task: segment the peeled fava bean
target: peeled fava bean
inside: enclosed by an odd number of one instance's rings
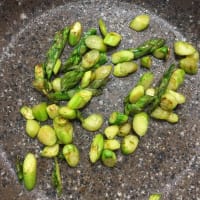
[[[25,188],[30,191],[31,190],[35,187],[36,182],[37,170],[37,161],[35,155],[31,153],[28,153],[25,157],[23,164],[23,179]]]

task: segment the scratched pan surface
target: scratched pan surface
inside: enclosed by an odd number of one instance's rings
[[[111,169],[105,167],[99,162],[94,165],[89,164],[88,156],[89,146],[94,133],[89,133],[81,129],[80,124],[75,121],[74,126],[75,133],[74,142],[80,148],[80,164],[75,168],[69,168],[65,162],[61,162],[61,171],[63,183],[63,194],[58,198],[51,184],[52,160],[38,157],[38,174],[36,188],[29,193],[18,183],[15,172],[15,162],[17,154],[22,157],[28,152],[33,152],[38,156],[42,146],[36,140],[30,139],[25,133],[25,122],[19,114],[19,108],[23,105],[33,105],[46,99],[33,89],[31,83],[33,79],[33,66],[45,59],[45,53],[51,44],[54,32],[77,20],[81,21],[85,30],[91,27],[97,27],[97,18],[102,17],[106,22],[109,30],[121,33],[123,39],[118,49],[134,47],[151,37],[160,37],[165,38],[168,45],[172,47],[173,41],[178,39],[191,41],[198,49],[200,45],[198,39],[199,31],[198,12],[194,10],[199,6],[198,1],[183,6],[181,1],[166,1],[160,1],[159,5],[154,3],[136,1],[132,2],[128,1],[56,1],[52,3],[46,1],[42,3],[25,1],[14,1],[6,6],[3,0],[0,6],[2,18],[0,26],[1,41],[0,70],[0,100],[1,104],[0,111],[1,115],[0,126],[0,167],[1,172],[0,183],[1,200],[22,199],[40,199],[44,200],[59,199],[139,199],[137,200],[147,199],[150,193],[163,193],[163,199],[195,199],[200,199],[200,173],[199,169],[200,163],[200,131],[199,74],[194,76],[186,76],[185,83],[179,90],[187,97],[187,102],[176,110],[180,118],[179,122],[173,125],[151,119],[148,134],[140,140],[139,146],[135,153],[129,156],[124,156],[118,151],[118,162],[115,168]],[[123,111],[123,98],[145,70],[141,68],[136,73],[126,78],[119,79],[112,77],[101,96],[95,97],[84,111],[85,115],[97,112],[103,113],[105,121],[113,110]],[[151,16],[151,23],[149,28],[143,32],[139,33],[132,31],[127,27],[132,17],[145,12]],[[175,61],[172,51],[170,58],[167,62],[153,60],[153,66],[151,70],[155,75],[157,81],[161,76],[166,67]],[[68,46],[63,53],[62,60],[66,58],[70,50]],[[106,127],[106,122],[101,130]]]

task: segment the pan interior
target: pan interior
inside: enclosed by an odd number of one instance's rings
[[[28,152],[32,152],[38,155],[42,147],[37,140],[30,139],[25,133],[25,122],[19,114],[19,110],[22,105],[32,105],[47,100],[36,91],[32,87],[34,65],[44,61],[46,53],[51,44],[54,33],[67,25],[69,25],[76,21],[80,21],[83,25],[85,31],[91,27],[97,27],[97,20],[101,17],[105,20],[109,31],[114,31],[120,33],[123,38],[121,43],[118,49],[135,47],[152,37],[159,37],[164,38],[172,50],[174,40],[180,39],[185,40],[175,27],[172,27],[169,23],[150,12],[138,6],[120,2],[113,3],[105,2],[105,4],[90,1],[92,2],[79,4],[81,3],[72,2],[50,10],[42,15],[30,20],[30,22],[13,37],[11,43],[5,48],[1,58],[1,66],[0,70],[1,80],[1,95],[2,103],[0,110],[2,114],[1,127],[2,131],[1,158],[14,178],[14,183],[18,184],[14,172],[16,156],[19,155],[22,157]],[[163,122],[151,120],[148,134],[140,140],[140,144],[137,150],[133,155],[125,156],[118,152],[118,163],[116,167],[112,169],[105,168],[100,162],[92,166],[88,160],[89,147],[94,133],[89,133],[82,129],[79,123],[75,122],[74,125],[75,132],[74,139],[74,143],[79,147],[81,156],[80,165],[76,168],[69,168],[65,162],[61,162],[61,170],[64,189],[63,190],[63,195],[60,199],[90,199],[146,199],[150,193],[159,192],[167,199],[181,197],[184,191],[175,189],[182,186],[187,180],[188,176],[195,176],[196,170],[199,141],[197,134],[199,114],[199,109],[194,109],[199,97],[197,91],[199,83],[196,77],[192,77],[186,76],[185,84],[179,90],[188,98],[186,103],[177,109],[180,119],[179,123],[173,125]],[[123,99],[134,85],[145,69],[140,68],[136,73],[125,78],[118,78],[112,77],[104,90],[102,95],[94,98],[84,111],[86,116],[91,113],[98,112],[102,113],[106,122],[111,111],[123,111]],[[51,185],[51,177],[53,161],[49,159],[38,158],[38,177],[36,189],[29,194],[33,198],[40,199],[48,199],[57,198],[54,190]],[[132,30],[128,27],[130,20],[135,16],[143,13],[148,13],[151,17],[150,27],[146,30],[139,33]],[[171,52],[170,59],[165,62],[153,59],[152,70],[156,78],[155,82],[158,81],[164,71],[174,60],[173,52]],[[63,62],[67,57],[71,49],[70,47],[66,47],[62,57]],[[23,195],[26,191],[21,187],[18,192],[17,196]],[[109,51],[109,55],[116,50],[114,49]],[[108,125],[105,123],[101,131]]]

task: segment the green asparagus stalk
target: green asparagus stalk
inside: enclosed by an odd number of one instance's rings
[[[154,101],[156,97],[155,96],[145,95],[140,98],[139,99],[136,103],[132,104],[126,103],[125,106],[125,114],[128,115],[134,115],[136,113],[142,112],[148,105]]]
[[[22,183],[23,179],[23,161],[18,157],[20,156],[17,156],[16,165],[16,172],[19,182]]]
[[[133,115],[133,114],[141,112],[149,105],[148,113],[149,111],[150,113],[159,105],[160,101],[160,100],[162,96],[166,91],[169,81],[173,72],[174,72],[175,66],[173,63],[166,71],[163,75],[162,79],[160,84],[156,91],[155,95],[153,96],[145,94],[145,95],[140,98],[139,99],[136,103],[133,104],[127,103],[127,97],[125,100],[125,113],[128,115]]]
[[[64,74],[62,78],[61,76],[61,91],[67,91],[72,88],[76,86],[81,80],[82,76],[83,78],[84,72],[85,71],[73,70],[75,71],[70,71]]]
[[[150,113],[159,105],[162,95],[165,93],[168,86],[169,81],[175,69],[175,65],[173,63],[164,73],[159,86],[157,90],[155,95],[156,97],[152,104],[151,105],[149,111]]]
[[[165,44],[165,40],[161,38],[155,38],[148,40],[142,44],[140,45],[136,48],[128,49],[134,53],[134,59],[137,59],[143,56],[153,53],[154,51],[155,50],[161,47]]]
[[[101,89],[109,80],[109,76],[111,72],[112,68],[112,66],[108,65],[104,65],[94,70],[95,78],[86,88],[83,89],[86,89],[92,92],[92,96],[96,96],[100,94],[101,94]],[[52,92],[47,94],[47,96],[50,100],[55,101],[69,100],[74,94],[81,90],[81,86],[69,90],[65,90],[57,92],[52,93]],[[68,81],[71,85],[74,82],[70,82],[69,78],[70,79],[72,80],[73,78],[78,80],[79,77],[77,77],[73,76],[75,77],[70,77],[65,81],[66,86]],[[75,74],[72,70],[70,74]],[[83,72],[82,72],[83,74],[85,73]],[[80,75],[79,72],[78,74]],[[68,71],[67,73],[69,73]]]
[[[95,35],[97,31],[96,29],[92,28],[90,29],[86,32],[85,32],[83,36],[80,40],[78,44],[77,44],[72,52],[66,61],[65,61],[63,66],[62,67],[62,71],[66,72],[65,71],[69,68],[67,67],[72,66],[79,64],[81,60],[82,56],[87,50],[88,49],[85,43],[86,38],[91,35]]]
[[[69,31],[69,27],[65,27],[65,28],[60,31],[59,31],[55,34],[53,44],[50,48],[47,53],[47,56],[46,61],[44,65],[44,69],[46,74],[47,79],[49,80],[51,78],[55,64],[56,64],[57,58],[58,60],[66,44],[68,36]]]
[[[62,192],[62,182],[60,172],[60,168],[56,157],[54,160],[54,169],[52,175],[52,182],[54,186],[56,189],[58,195],[60,196]]]

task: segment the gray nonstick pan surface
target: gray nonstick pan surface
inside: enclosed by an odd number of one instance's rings
[[[169,200],[200,200],[200,105],[199,98],[200,78],[199,74],[192,76],[187,75],[184,82],[179,91],[186,96],[186,103],[176,109],[180,119],[177,124],[170,124],[166,122],[151,120],[148,132],[140,141],[138,148],[134,154],[127,156],[118,153],[118,162],[116,167],[110,169],[104,166],[99,162],[93,165],[89,162],[88,155],[89,147],[94,134],[83,130],[78,122],[74,122],[74,143],[80,148],[80,164],[75,168],[69,168],[65,162],[61,162],[61,171],[63,183],[63,193],[59,198],[51,184],[52,160],[38,157],[38,172],[36,188],[28,193],[17,179],[15,171],[16,156],[24,157],[27,152],[33,152],[38,156],[42,146],[37,140],[30,139],[25,132],[25,122],[19,112],[21,105],[32,105],[47,100],[32,87],[34,65],[44,60],[46,52],[51,44],[54,33],[64,27],[78,20],[82,23],[85,31],[91,27],[97,27],[97,21],[100,16],[105,20],[109,30],[118,32],[122,35],[123,39],[118,49],[134,47],[151,37],[160,37],[165,38],[167,43],[172,49],[174,40],[179,39],[189,41],[198,49],[200,48],[199,36],[200,32],[199,1],[164,0],[156,1],[113,1],[98,1],[94,0],[70,1],[47,1],[15,0],[5,1],[1,0],[0,6],[0,112],[0,200],[27,200],[36,199],[46,200],[59,199],[102,200],[106,199],[113,200],[119,199],[146,200],[151,193],[162,193],[162,199]],[[147,70],[140,68],[137,72],[125,78],[118,78],[112,77],[100,96],[94,98],[84,111],[85,115],[96,112],[101,112],[106,120],[113,110],[123,111],[123,99],[139,78]],[[127,26],[134,16],[145,12],[151,16],[151,22],[148,29],[139,33],[132,30]],[[173,50],[168,61],[164,62],[155,59],[151,70],[158,81],[167,66],[173,62],[178,63],[174,59]],[[65,59],[70,51],[68,46],[64,51],[62,59]],[[105,123],[100,131],[106,127]]]

